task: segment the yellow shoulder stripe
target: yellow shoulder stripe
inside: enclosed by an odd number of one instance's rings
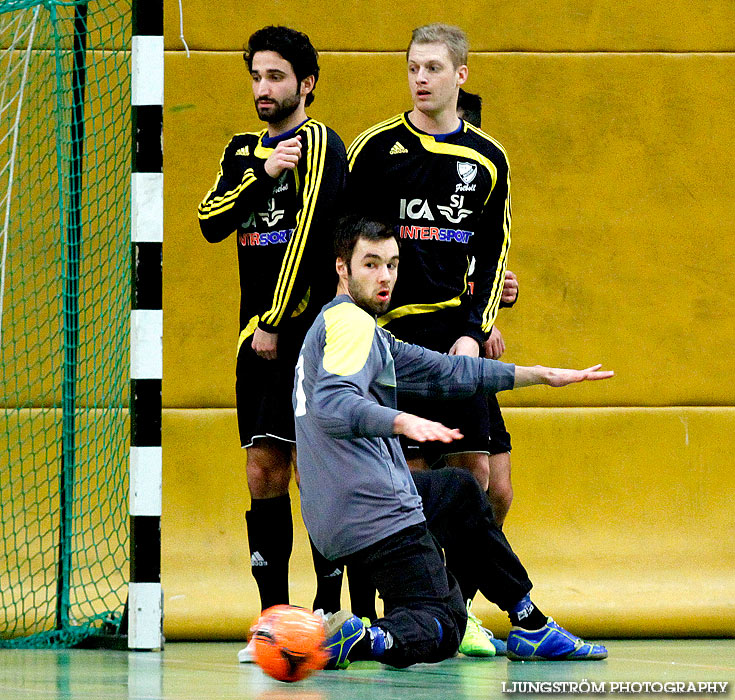
[[[497,179],[497,168],[492,161],[475,150],[468,147],[437,141],[429,135],[420,132],[415,129],[402,114],[401,117],[405,125],[419,140],[424,149],[432,153],[452,155],[474,161],[486,169],[490,174],[492,183],[491,190],[494,189]]]
[[[402,113],[375,125],[358,135],[349,148],[347,152],[348,164],[350,171],[354,164],[355,159],[364,146],[374,135],[390,129],[400,124],[402,120]]]
[[[258,133],[258,138],[257,142],[253,151],[254,156],[260,159],[265,160],[272,154],[275,149],[263,146],[262,141],[267,135],[267,129],[265,129]]]
[[[307,139],[307,158],[302,205],[296,216],[296,226],[287,247],[276,284],[270,309],[263,314],[263,322],[276,327],[280,323],[292,291],[311,227],[318,199],[325,166],[327,141],[326,127],[318,122],[309,122],[309,128],[304,129]]]
[[[355,374],[362,370],[369,356],[373,341],[376,325],[375,321],[369,314],[350,302],[344,302],[324,311],[326,338],[323,360],[323,367],[329,373],[340,376],[347,376]]]

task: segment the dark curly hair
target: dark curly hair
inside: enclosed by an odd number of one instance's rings
[[[260,51],[272,51],[277,53],[291,64],[299,84],[306,78],[313,75],[315,87],[319,76],[318,53],[305,33],[283,26],[268,26],[255,32],[250,36],[247,47],[243,54],[243,58],[252,72],[253,55]],[[310,105],[314,99],[314,89],[306,96],[305,105]]]

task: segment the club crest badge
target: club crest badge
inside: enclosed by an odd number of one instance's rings
[[[457,162],[457,171],[460,178],[464,184],[469,185],[475,178],[477,174],[478,168],[477,164],[464,162]]]

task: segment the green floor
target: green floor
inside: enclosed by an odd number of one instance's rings
[[[169,643],[162,653],[68,650],[57,651],[0,650],[0,700],[50,700],[66,698],[97,700],[206,700],[210,698],[279,700],[297,697],[306,700],[414,700],[432,698],[443,700],[469,700],[519,696],[542,697],[528,693],[525,682],[548,683],[537,690],[553,691],[553,683],[594,682],[599,688],[604,681],[607,696],[637,694],[647,688],[630,685],[627,693],[616,690],[612,683],[651,683],[649,695],[662,696],[663,683],[685,682],[686,698],[715,697],[720,693],[693,692],[688,683],[729,683],[726,697],[732,697],[735,680],[735,640],[606,641],[611,656],[603,662],[566,662],[516,663],[501,659],[477,660],[459,657],[434,665],[422,665],[403,671],[390,670],[372,662],[353,664],[349,671],[320,673],[301,683],[283,684],[265,677],[256,666],[236,663],[237,643]]]

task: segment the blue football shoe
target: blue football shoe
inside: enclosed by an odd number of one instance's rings
[[[496,656],[507,656],[507,646],[505,641],[501,639],[495,637],[492,632],[488,629],[483,627],[482,629],[484,633],[489,637],[490,642],[495,648]]]
[[[569,660],[599,660],[607,658],[608,654],[607,649],[603,646],[589,643],[572,634],[557,624],[550,616],[545,626],[538,630],[531,631],[517,627],[513,627],[507,639],[507,657],[514,661]]]
[[[366,635],[365,623],[348,610],[341,610],[330,617],[324,625],[326,640],[326,650],[329,656],[325,669],[346,669],[350,663],[348,656],[353,647]]]

